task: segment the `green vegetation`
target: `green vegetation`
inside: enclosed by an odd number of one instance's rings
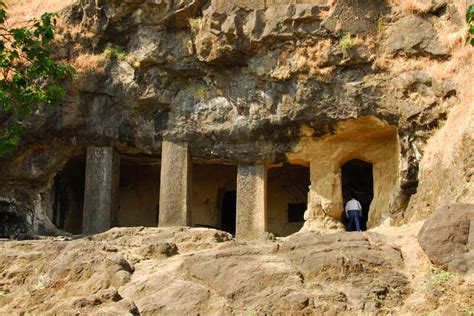
[[[443,287],[447,284],[454,280],[457,276],[457,274],[455,273],[449,272],[435,267],[431,267],[430,269],[431,275],[431,284],[435,287]]]
[[[435,17],[434,20],[434,24],[433,22],[434,27],[438,29],[442,28],[444,24],[444,20],[443,19],[439,17]]]
[[[426,290],[439,290],[443,291],[447,289],[454,279],[455,280],[458,275],[457,273],[448,272],[436,267],[431,267],[428,271],[427,276],[428,274],[427,281],[425,281]]]
[[[340,46],[345,49],[348,49],[353,47],[353,43],[351,37],[352,36],[345,34],[347,35],[342,36],[339,41]]]
[[[188,21],[191,31],[195,34],[197,34],[202,26],[203,20],[202,22],[202,17],[199,17],[195,18],[190,18]]]
[[[204,101],[208,98],[208,94],[209,90],[206,86],[200,84],[196,85],[190,84],[188,87],[188,91],[189,91],[193,94],[196,99],[200,101]]]
[[[466,14],[466,21],[469,27],[468,29],[468,33],[466,41],[466,43],[470,43],[473,47],[474,45],[474,4],[471,4],[468,8]]]
[[[474,316],[474,309],[470,308],[466,308],[462,311],[467,315],[470,316]]]
[[[104,51],[104,55],[108,58],[116,58],[120,61],[125,61],[127,58],[124,48],[121,47],[110,43],[108,43]]]
[[[31,114],[40,110],[46,106],[54,106],[62,103],[66,95],[65,91],[61,86],[61,82],[67,79],[71,79],[75,71],[71,66],[52,60],[50,44],[54,37],[56,18],[55,14],[47,13],[43,14],[39,20],[33,20],[26,27],[8,28],[6,6],[4,2],[0,0],[0,116],[2,120],[0,130],[0,157],[7,153],[11,153],[27,130],[27,120]]]

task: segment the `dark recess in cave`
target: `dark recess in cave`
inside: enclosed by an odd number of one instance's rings
[[[70,159],[64,168],[55,178],[55,184],[53,212],[53,216],[52,220],[54,225],[58,228],[67,232],[75,234],[82,234],[83,208],[85,181],[85,169],[86,165],[85,160],[85,156],[81,156]]]
[[[354,159],[347,162],[341,167],[342,175],[342,190],[344,205],[346,204],[349,199],[350,192],[353,192],[355,198],[360,202],[363,209],[361,220],[361,230],[367,230],[367,224],[370,205],[372,201],[374,193],[373,190],[373,165],[358,159]],[[347,219],[344,211],[343,213],[342,218],[343,223],[347,226]]]

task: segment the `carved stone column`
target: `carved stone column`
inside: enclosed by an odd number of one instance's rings
[[[240,239],[257,239],[263,237],[267,229],[266,217],[267,209],[266,197],[267,193],[267,171],[265,165],[239,165],[237,177],[237,214],[236,237]]]
[[[117,215],[118,207],[119,178],[120,174],[120,157],[115,151],[113,147],[88,147],[87,152],[85,187],[83,215],[83,233],[98,233],[106,231],[116,224],[115,220]]]
[[[191,220],[192,186],[192,164],[187,143],[175,143],[167,141],[163,141],[162,150],[161,179],[160,194],[159,227],[174,226],[191,226]]]

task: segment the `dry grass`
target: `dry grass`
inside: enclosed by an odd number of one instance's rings
[[[289,79],[293,73],[304,73],[315,79],[323,79],[331,76],[334,67],[325,67],[324,64],[328,61],[328,57],[331,45],[331,41],[327,39],[315,43],[307,42],[296,48],[296,50],[291,52],[283,51],[280,54],[277,63],[277,67],[271,74],[273,78],[284,80]]]
[[[81,54],[74,59],[71,64],[76,70],[79,73],[103,73],[106,68],[108,59],[105,54],[96,55],[87,53],[83,53],[85,54]]]
[[[14,27],[22,25],[31,20],[35,18],[39,18],[43,13],[48,12],[57,12],[69,5],[77,1],[78,0],[5,0],[8,7],[9,20],[8,21],[10,25]]]
[[[389,2],[393,5],[398,6],[405,12],[415,14],[422,14],[426,13],[430,11],[432,7],[432,1],[430,0],[389,0]]]

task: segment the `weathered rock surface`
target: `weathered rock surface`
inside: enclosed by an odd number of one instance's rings
[[[447,78],[440,79],[423,66],[435,61],[451,66],[454,57],[442,44],[438,35],[443,25],[451,23],[462,29],[462,16],[453,1],[432,1],[424,13],[414,15],[401,10],[396,1],[335,1],[315,0],[235,1],[203,0],[155,1],[81,0],[61,11],[62,39],[55,51],[59,58],[74,60],[85,55],[100,61],[96,69],[83,70],[68,87],[69,95],[64,107],[36,113],[30,120],[29,133],[13,155],[0,161],[0,199],[27,223],[28,230],[48,234],[57,232],[50,220],[54,199],[54,180],[69,160],[83,155],[88,146],[113,146],[122,155],[138,155],[157,158],[161,155],[163,139],[188,143],[193,158],[223,161],[234,164],[277,163],[288,162],[303,138],[312,137],[316,142],[334,134],[339,123],[368,118],[394,128],[399,147],[392,172],[397,175],[392,190],[374,212],[371,224],[378,225],[389,217],[396,221],[422,219],[436,206],[454,202],[470,202],[474,193],[472,182],[472,123],[458,133],[457,128],[470,120],[453,118],[453,108],[459,105],[462,85]],[[387,69],[378,64],[385,58],[403,59],[407,69]],[[451,135],[456,134],[456,142],[446,146],[454,150],[435,150],[434,133],[446,143]],[[305,225],[308,230],[339,226],[331,221]],[[107,46],[123,52],[124,56],[112,55],[102,59]],[[472,118],[472,108],[468,104],[456,112]],[[451,190],[445,190],[438,178],[449,179]],[[453,121],[443,128],[447,119]],[[419,62],[422,66],[410,67]],[[323,196],[332,202],[333,197]]]
[[[452,204],[441,208],[428,217],[419,234],[419,243],[434,264],[454,271],[463,272],[472,271],[474,267],[474,204]]]
[[[416,243],[415,236],[402,231],[398,234],[407,241],[395,244],[396,238],[378,233],[339,233],[322,236],[314,233],[301,233],[282,240],[243,243],[235,240],[227,233],[210,229],[166,228],[116,228],[102,234],[74,240],[59,238],[30,241],[0,241],[0,313],[13,314],[67,314],[71,313],[92,314],[129,314],[136,315],[181,314],[193,315],[258,313],[277,314],[351,314],[355,313],[408,314],[411,293],[420,286],[412,284],[411,268],[417,257],[410,249]],[[419,295],[415,311],[421,312],[428,308],[420,306]],[[434,301],[445,298],[440,294]],[[424,263],[420,261],[416,265],[422,267]],[[454,300],[450,304],[460,303]]]
[[[437,38],[437,35],[431,23],[418,16],[409,16],[401,19],[387,29],[388,38],[387,43],[387,53],[395,55],[399,54],[406,56],[427,54],[436,57],[442,57],[447,55],[447,49],[441,45]]]

